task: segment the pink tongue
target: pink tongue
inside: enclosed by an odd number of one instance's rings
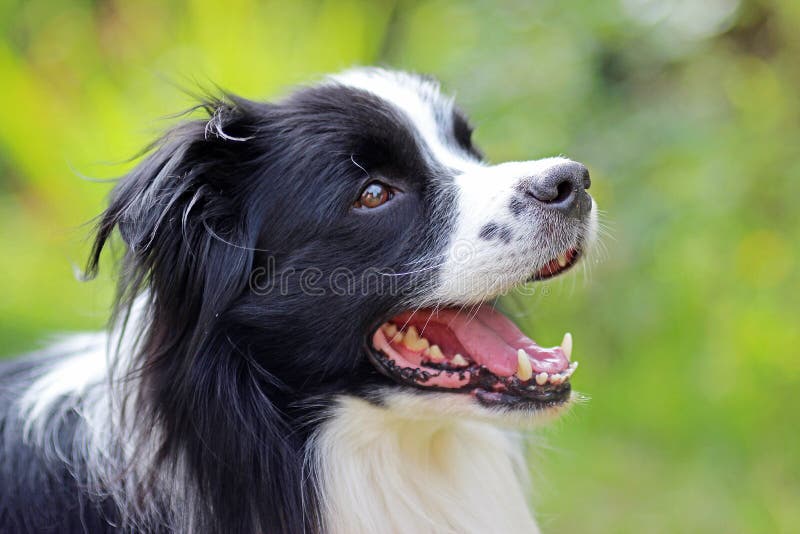
[[[547,349],[539,347],[533,340],[526,336],[507,318],[489,306],[482,306],[476,314],[447,309],[435,311],[417,312],[414,318],[414,324],[426,325],[440,324],[449,328],[466,350],[472,360],[487,368],[493,373],[500,376],[510,376],[516,373],[518,366],[518,349],[524,349],[528,354],[534,372],[558,373],[567,369],[570,362],[560,347]],[[402,324],[407,317],[397,319]]]

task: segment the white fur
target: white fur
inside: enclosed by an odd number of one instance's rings
[[[415,395],[395,394],[383,400],[386,406],[377,406],[356,398],[343,397],[329,420],[315,438],[311,448],[313,464],[319,474],[327,531],[332,534],[391,533],[395,534],[452,533],[521,533],[531,534],[539,531],[527,505],[527,474],[520,437],[510,430],[498,428],[498,420],[490,422],[467,416],[478,413],[473,402],[464,395],[442,394]],[[546,417],[555,414],[549,411],[542,414]]]
[[[53,358],[53,364],[39,368],[39,372],[18,402],[19,411],[25,423],[25,434],[27,439],[41,442],[46,439],[44,432],[47,424],[58,415],[73,409],[83,418],[91,432],[89,436],[100,440],[100,433],[106,434],[113,427],[118,427],[121,423],[115,415],[122,407],[120,403],[125,396],[122,387],[125,382],[124,377],[130,371],[131,359],[137,349],[137,343],[144,325],[144,315],[148,294],[143,294],[135,301],[126,324],[123,320],[109,332],[82,333],[70,336],[48,348],[43,357]],[[108,447],[107,441],[92,443],[100,451]]]
[[[50,347],[42,356],[53,358],[52,364],[40,366],[30,385],[17,403],[20,416],[24,422],[24,439],[50,457],[60,459],[67,467],[87,465],[87,489],[91,495],[108,497],[118,503],[123,524],[133,531],[146,530],[154,525],[182,525],[181,531],[192,532],[191,502],[195,497],[194,488],[184,485],[181,477],[166,477],[155,484],[160,496],[143,503],[130,499],[131,489],[140,484],[159,436],[159,430],[153,427],[142,434],[133,421],[139,381],[127,376],[131,370],[131,363],[143,325],[146,295],[141,295],[135,303],[123,334],[121,325],[106,332],[76,334]],[[61,448],[59,434],[69,412],[77,414],[81,420],[74,435],[70,456]],[[135,444],[141,445],[140,454],[133,461]],[[175,459],[176,471],[182,473],[180,459]],[[166,511],[171,517],[164,517],[162,502],[167,504]]]
[[[438,83],[407,73],[374,68],[350,70],[330,78],[335,82],[366,91],[380,98],[393,106],[409,119],[409,123],[414,129],[423,146],[435,162],[460,172],[479,168],[484,165],[460,148],[448,131],[452,129],[452,116],[453,100],[443,96],[440,92]]]
[[[90,389],[98,385],[107,376],[106,353],[107,335],[103,333],[85,333],[71,336],[49,348],[47,352],[58,357],[52,367],[45,368],[43,373],[37,377],[19,400],[20,412],[26,421],[25,434],[30,437],[33,433],[40,436],[49,413],[66,400],[78,398],[87,394]]]

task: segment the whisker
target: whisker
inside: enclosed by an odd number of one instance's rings
[[[410,271],[398,273],[379,273],[383,276],[391,277],[392,276],[406,276],[428,271],[439,268],[443,266],[445,262],[433,265]]]

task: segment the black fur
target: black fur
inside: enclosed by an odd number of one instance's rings
[[[366,359],[365,344],[374,327],[425,291],[436,275],[435,269],[418,269],[443,249],[453,221],[453,192],[445,186],[449,171],[433,165],[403,117],[380,99],[344,86],[325,85],[302,90],[278,103],[258,103],[232,96],[205,104],[209,117],[183,123],[162,138],[142,163],[119,182],[99,223],[87,273],[96,273],[102,252],[117,228],[125,242],[115,323],[125,319],[136,296],[146,294],[144,330],[136,334],[134,324],[124,336],[142,336],[130,375],[140,394],[131,414],[130,436],[158,428],[160,438],[154,462],[141,441],[136,458],[149,458],[148,471],[128,497],[133,503],[162,498],[156,477],[166,475],[180,481],[177,487],[196,487],[199,500],[188,512],[196,532],[315,532],[320,526],[312,479],[301,471],[309,437],[322,421],[335,396],[346,393],[368,397],[376,384],[390,384]],[[20,445],[20,424],[8,410],[2,421],[0,532],[95,532],[120,527],[126,511],[85,493],[83,470]],[[352,209],[363,187],[376,178],[398,190],[391,203],[370,211]],[[458,120],[454,137],[473,153],[466,123]],[[168,518],[145,526],[153,532],[175,528]],[[12,387],[0,396],[1,405],[10,406],[16,395]],[[68,434],[77,417],[72,413],[59,427]],[[8,384],[14,384],[13,369],[5,373]]]
[[[511,243],[512,231],[509,226],[492,222],[486,224],[480,229],[478,237],[485,240],[489,240],[498,239],[505,244]]]
[[[57,354],[39,354],[0,364],[0,533],[30,533],[55,534],[75,532],[103,533],[113,531],[119,515],[105,498],[93,498],[86,490],[87,466],[83,463],[62,460],[76,457],[73,450],[80,425],[79,416],[74,412],[68,412],[59,417],[58,426],[53,429],[55,433],[55,447],[44,449],[24,440],[24,422],[15,410],[15,405],[37,368],[53,363]]]

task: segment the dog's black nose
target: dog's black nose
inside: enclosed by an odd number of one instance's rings
[[[585,190],[589,188],[591,183],[589,172],[585,166],[576,162],[569,162],[554,167],[545,171],[540,175],[531,178],[525,193],[531,199],[546,208],[558,211],[570,216],[581,218],[585,216],[591,208],[591,199]]]

